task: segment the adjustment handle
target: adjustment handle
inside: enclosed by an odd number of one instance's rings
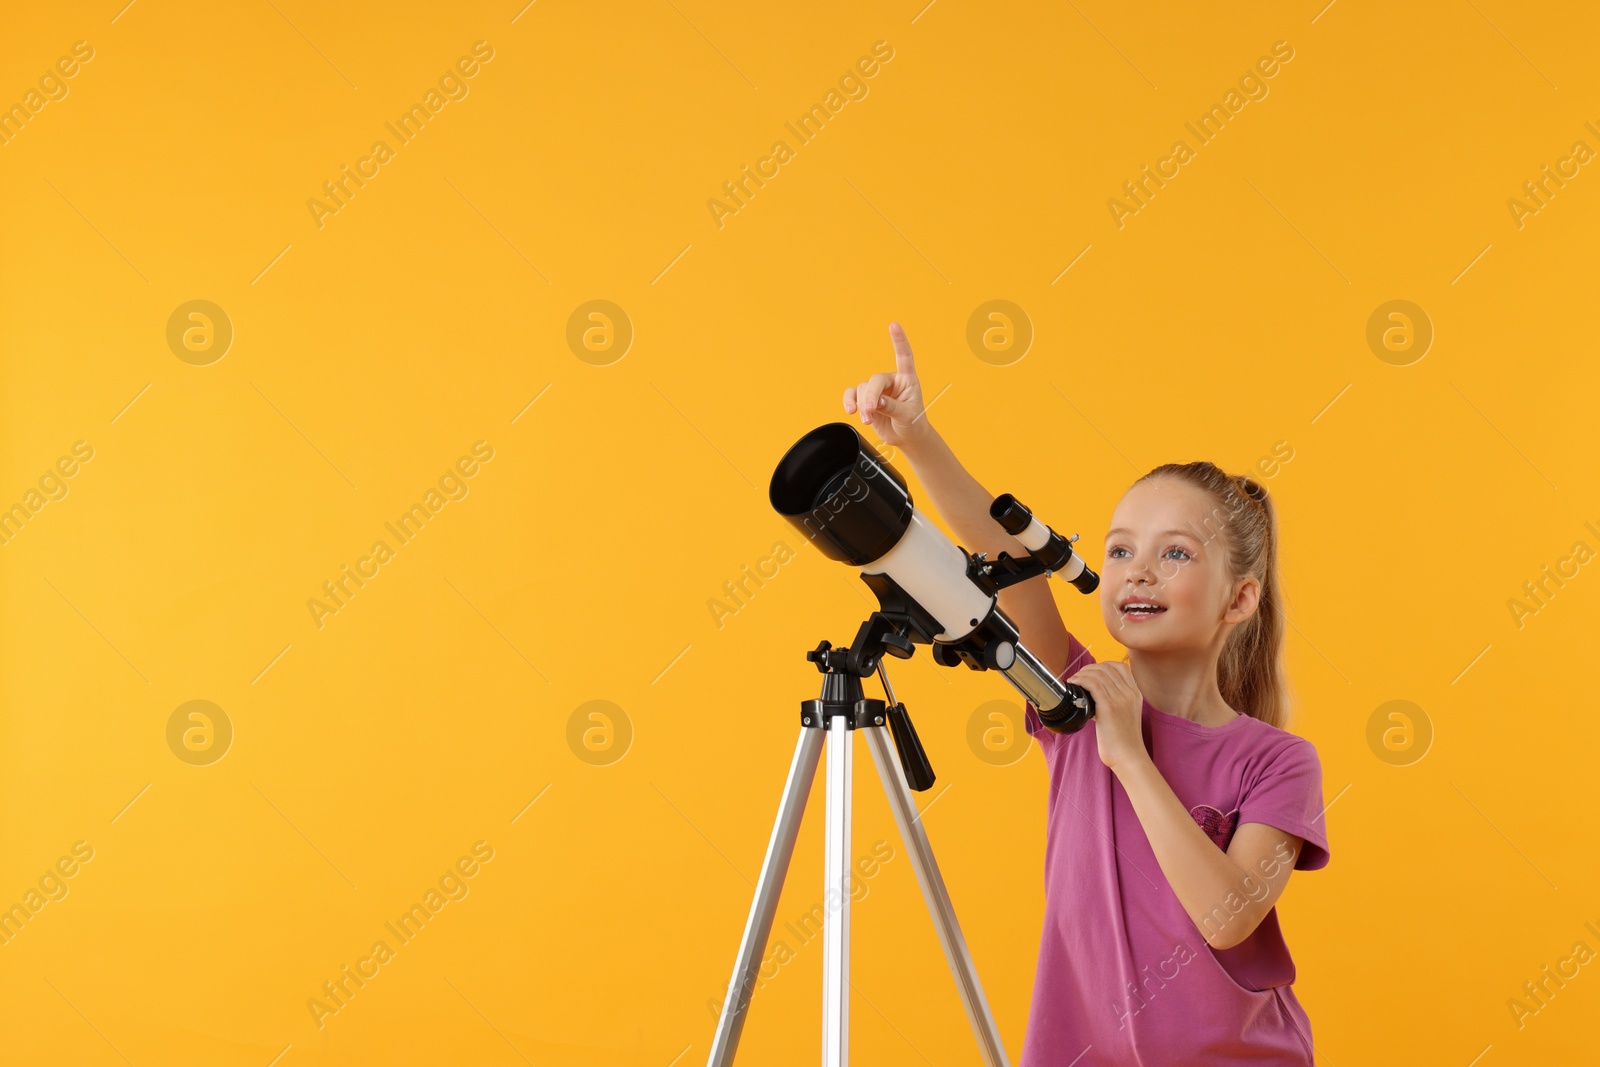
[[[927,791],[937,779],[904,704],[898,702],[887,708],[886,715],[909,787],[915,791]]]

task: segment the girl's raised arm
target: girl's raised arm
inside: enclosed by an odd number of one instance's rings
[[[989,516],[993,496],[969,473],[928,420],[911,348],[898,322],[889,326],[897,363],[895,373],[877,373],[863,383],[844,390],[843,409],[873,427],[885,444],[897,447],[910,462],[935,511],[944,520],[959,543],[971,553],[986,552],[992,560],[1001,550],[1020,558],[1028,551]],[[999,608],[1017,625],[1022,643],[1058,677],[1068,665],[1068,634],[1048,582],[1034,578],[999,592]]]

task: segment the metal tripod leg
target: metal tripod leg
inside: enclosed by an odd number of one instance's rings
[[[852,879],[851,842],[852,761],[854,736],[842,714],[830,717],[827,741],[825,883],[823,928],[825,948],[822,1061],[825,1067],[847,1067],[849,1055],[848,1007],[849,1003],[850,887]]]
[[[906,846],[948,964],[956,981],[963,1005],[987,1067],[1009,1067],[1008,1056],[989,1007],[924,828],[910,792],[894,746],[885,727],[863,727],[868,746],[878,770],[903,842]]]
[[[734,971],[722,1008],[707,1067],[731,1067],[759,973],[761,959],[770,931],[824,743],[824,730],[802,727],[757,885],[755,896],[739,948]],[[849,747],[847,734],[841,747]]]

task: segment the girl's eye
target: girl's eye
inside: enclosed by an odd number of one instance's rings
[[[1190,558],[1189,554],[1182,548],[1174,546],[1169,551],[1169,553],[1174,552],[1178,553],[1185,561]]]
[[[1108,558],[1118,558],[1117,553],[1127,551],[1120,546],[1119,546],[1112,549],[1108,554]]]

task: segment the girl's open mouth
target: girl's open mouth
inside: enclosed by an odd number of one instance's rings
[[[1164,614],[1167,609],[1154,601],[1143,598],[1130,598],[1119,604],[1119,609],[1122,619],[1129,621],[1144,621]]]

